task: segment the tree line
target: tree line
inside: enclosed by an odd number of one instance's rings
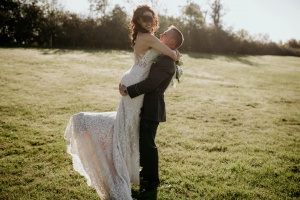
[[[108,11],[109,4],[108,0],[89,0],[91,10],[95,15],[92,17],[81,16],[75,13],[65,11],[56,0],[2,0],[0,4],[0,46],[13,46],[59,48],[86,48],[109,49],[130,49],[129,25],[130,19],[124,8],[119,5],[115,5],[112,9]],[[175,17],[159,14],[159,20],[160,26],[158,33],[163,32],[169,26],[173,24],[181,30],[185,37],[185,41],[180,50],[184,52],[214,53],[221,54],[270,55],[285,55],[300,56],[300,41],[293,39],[284,44],[270,41],[268,35],[261,34],[257,36],[252,36],[245,30],[240,30],[234,32],[232,28],[224,28],[222,24],[222,18],[225,14],[224,7],[220,0],[214,0],[210,5],[210,10],[204,12],[199,5],[190,1],[182,8],[182,13],[179,17]],[[206,22],[210,19],[211,23]]]

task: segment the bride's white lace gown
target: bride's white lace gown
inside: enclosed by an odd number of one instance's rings
[[[67,151],[72,156],[73,168],[86,178],[88,185],[93,186],[96,190],[101,199],[117,199],[115,200],[131,199],[131,183],[139,184],[139,115],[143,100],[143,94],[137,97],[132,99],[127,95],[121,99],[117,112],[115,111],[111,112],[93,113],[82,112],[72,116],[67,126],[64,137],[67,143]],[[135,61],[133,66],[122,76],[121,83],[128,86],[143,80],[148,76],[151,65],[159,53],[155,49],[150,49],[144,55],[139,57],[135,56]]]

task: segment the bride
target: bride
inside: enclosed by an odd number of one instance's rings
[[[139,116],[143,101],[143,95],[132,99],[128,96],[122,97],[117,110],[112,112],[92,113],[81,112],[72,116],[67,126],[64,137],[67,144],[67,151],[72,156],[73,168],[86,178],[89,186],[93,186],[96,190],[101,199],[132,199],[131,194],[131,183],[139,185],[139,123],[140,119]],[[131,22],[131,40],[134,51],[134,64],[121,78],[120,84],[131,85],[145,79],[148,75],[151,65],[160,53],[167,55],[176,60],[178,52],[172,50],[157,39],[153,34],[158,28],[158,22],[157,17],[152,9],[146,5],[142,5],[135,8]]]

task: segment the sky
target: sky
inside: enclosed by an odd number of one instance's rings
[[[243,29],[249,32],[252,37],[259,34],[269,34],[269,39],[275,42],[285,42],[292,38],[300,41],[300,0],[221,0],[221,2],[224,6],[226,12],[222,19],[224,27],[227,28],[232,27],[234,31]],[[130,0],[135,3],[133,5],[129,5],[126,0],[108,0],[113,5],[118,4],[126,9],[129,14],[138,4],[147,4],[154,7],[153,8],[157,13],[166,14],[170,16],[180,16],[182,6],[187,5],[187,0],[157,0],[157,5],[152,5],[150,0]],[[88,15],[89,11],[89,5],[88,0],[59,0],[65,9],[80,14]],[[201,10],[209,10],[208,3],[209,0],[190,0],[190,1],[198,4],[201,8]]]

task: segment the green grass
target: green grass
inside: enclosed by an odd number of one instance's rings
[[[163,199],[170,200],[189,199],[300,199],[300,58],[294,57],[264,56],[229,56],[198,54],[183,54],[184,74],[181,83],[175,88],[169,88],[166,94],[167,112],[167,122],[160,124],[157,137],[160,159],[160,174],[162,183],[155,194],[143,195],[139,193],[137,185],[133,187],[134,197],[144,199]],[[81,111],[103,112],[116,110],[120,99],[118,84],[122,75],[133,63],[132,53],[124,51],[97,51],[42,49],[10,49],[0,48],[0,109],[1,113],[0,124],[0,199],[98,199],[95,189],[87,186],[85,179],[73,170],[70,156],[66,152],[66,145],[63,137],[66,126],[71,115]]]

